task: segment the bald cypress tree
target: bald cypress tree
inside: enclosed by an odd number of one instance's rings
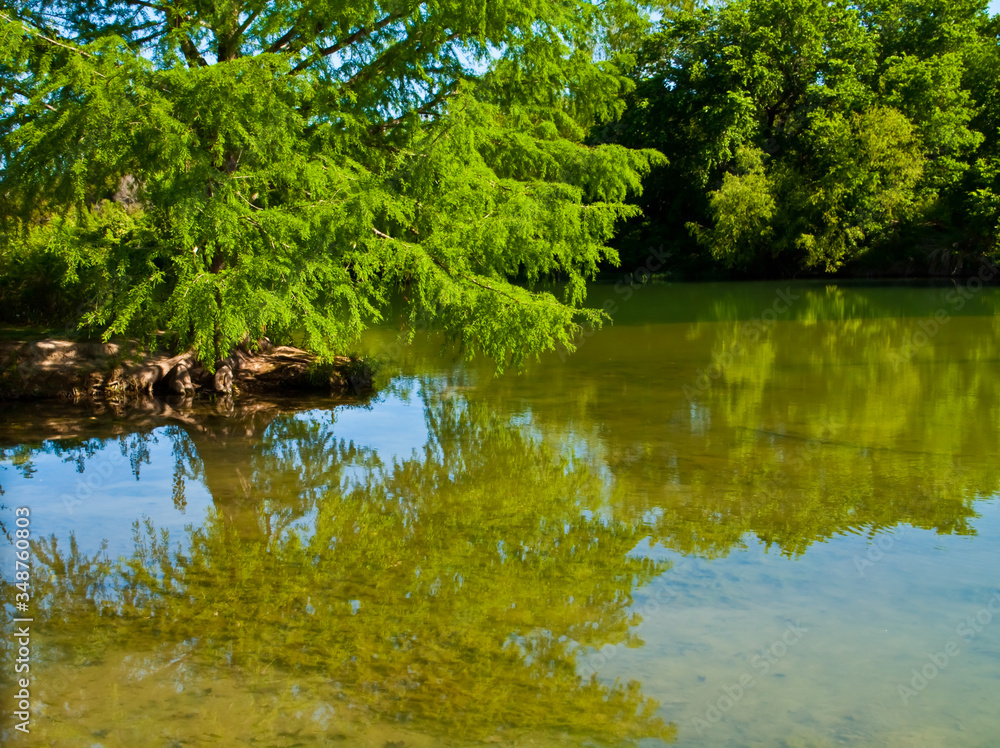
[[[43,257],[65,291],[81,293],[80,322],[112,335],[148,337],[163,330],[210,362],[244,339],[296,337],[324,359],[344,350],[368,325],[380,321],[392,296],[401,291],[410,315],[430,315],[473,352],[486,352],[504,366],[559,344],[570,347],[577,324],[597,318],[581,308],[587,278],[616,255],[605,244],[618,220],[634,212],[624,201],[657,157],[654,152],[583,144],[588,127],[619,114],[632,42],[647,24],[643,9],[630,2],[408,2],[294,2],[170,0],[82,0],[7,4],[0,14],[0,138],[2,258],[10,268]],[[567,281],[558,295],[530,290],[551,276]]]

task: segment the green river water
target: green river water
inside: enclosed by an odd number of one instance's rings
[[[606,303],[615,323],[584,338],[574,356],[551,354],[517,372],[495,377],[490,362],[465,362],[433,334],[419,333],[411,348],[395,346],[398,329],[375,330],[361,346],[385,359],[385,385],[372,401],[346,404],[303,398],[227,409],[210,404],[138,414],[84,406],[5,405],[0,417],[0,517],[13,540],[1,540],[6,619],[29,616],[30,627],[30,734],[17,730],[14,623],[6,623],[2,647],[0,741],[6,746],[519,746],[997,746],[1000,672],[1000,290],[961,281],[944,285],[786,283],[597,285],[591,303]],[[30,599],[23,613],[15,610],[16,511],[30,512]]]

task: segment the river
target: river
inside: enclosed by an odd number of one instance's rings
[[[15,729],[17,640],[4,636],[2,743],[57,746],[350,745],[400,748],[438,745],[995,746],[1000,660],[1000,290],[960,281],[948,284],[776,283],[596,285],[590,303],[608,308],[614,323],[584,336],[575,354],[555,352],[498,377],[489,361],[466,361],[432,332],[419,331],[412,346],[399,348],[392,324],[372,332],[359,347],[383,358],[382,389],[374,399],[335,406],[321,399],[282,400],[231,411],[212,404],[138,416],[90,406],[7,405],[0,417],[0,517],[13,540],[3,542],[3,591],[8,618],[30,618],[30,734]],[[16,511],[24,507],[31,543],[28,603],[16,611]]]

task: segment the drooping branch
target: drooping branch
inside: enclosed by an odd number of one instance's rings
[[[69,50],[87,59],[93,59],[93,55],[71,44],[60,41],[44,34],[40,30],[29,25],[20,19],[15,20],[3,13],[0,13],[0,18],[13,25],[19,26],[28,34],[43,41],[48,44]],[[102,78],[106,76],[95,72],[95,74]]]
[[[19,87],[15,85],[11,85],[10,83],[5,81],[4,84],[11,93],[22,97],[30,102],[32,98],[30,94]],[[43,101],[41,103],[43,107],[50,111],[58,111],[55,107],[48,103]]]
[[[480,280],[475,276],[453,269],[437,258],[428,253],[427,255],[431,262],[452,279],[458,277],[478,287],[505,298],[518,305],[525,305],[527,302],[514,296],[503,289],[495,288]],[[382,239],[393,242],[397,241],[394,237],[372,227],[374,234]],[[549,306],[559,306],[551,304],[545,304]]]

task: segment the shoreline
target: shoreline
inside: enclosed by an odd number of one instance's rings
[[[274,346],[265,338],[254,351],[241,347],[210,369],[189,352],[173,355],[145,350],[136,343],[78,341],[65,338],[37,339],[0,340],[0,401],[59,400],[73,402],[108,402],[126,404],[130,401],[159,397],[189,399],[209,397],[230,399],[249,396],[291,394],[318,394],[340,396],[358,396],[373,393],[373,368],[367,360],[339,355],[330,363],[319,363],[315,355],[291,346]]]

